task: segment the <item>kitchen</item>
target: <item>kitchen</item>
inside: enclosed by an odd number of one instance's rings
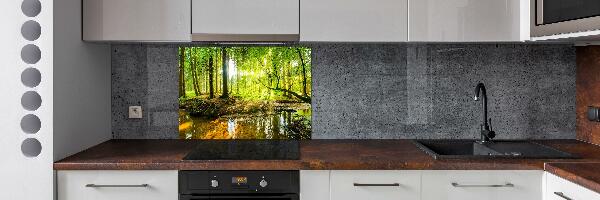
[[[579,1],[570,5],[554,0],[375,0],[53,0],[2,1],[3,53],[0,91],[6,96],[0,121],[6,134],[0,145],[0,151],[7,157],[0,162],[0,199],[293,199],[297,200],[386,199],[600,199],[600,178],[595,172],[600,163],[599,96],[595,94],[599,50],[597,46],[600,6],[594,1]]]

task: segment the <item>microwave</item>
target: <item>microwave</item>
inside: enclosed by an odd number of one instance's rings
[[[536,37],[547,36],[580,32],[591,31],[600,29],[600,0],[532,0],[531,13],[531,36]]]

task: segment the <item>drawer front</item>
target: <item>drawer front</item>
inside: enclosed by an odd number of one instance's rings
[[[178,178],[177,171],[83,171],[57,171],[57,188],[58,200],[178,200]],[[144,188],[143,184],[148,184]]]
[[[359,170],[347,171],[344,170],[340,171],[335,170],[331,172],[330,188],[331,192],[331,200],[411,200],[420,200],[420,171],[357,171]]]
[[[423,200],[504,200],[508,199],[523,200],[542,200],[542,187],[543,171],[520,171],[516,170],[504,171],[490,171],[486,170],[482,171],[463,171],[445,170],[443,171],[423,171],[422,183],[423,185],[422,192]]]
[[[300,200],[330,200],[330,170],[300,170]]]
[[[581,186],[559,177],[553,174],[546,173],[546,189],[544,193],[544,200],[565,200],[569,199],[576,200],[600,200],[600,194],[597,193]]]

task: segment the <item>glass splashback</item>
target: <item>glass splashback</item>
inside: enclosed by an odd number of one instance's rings
[[[179,136],[183,139],[290,139],[294,140],[311,139],[311,49],[302,47],[189,47],[181,46],[179,50]]]

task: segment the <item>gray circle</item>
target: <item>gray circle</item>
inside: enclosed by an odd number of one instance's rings
[[[21,81],[25,86],[33,88],[39,85],[41,81],[41,74],[39,70],[35,68],[28,68],[24,70],[21,75]]]
[[[25,46],[24,46],[21,51],[21,57],[24,62],[28,64],[33,64],[37,63],[40,60],[41,56],[41,52],[38,46],[37,46],[33,44],[29,44]]]
[[[39,118],[35,115],[31,114],[28,114],[23,117],[20,124],[22,129],[25,133],[31,134],[35,134],[36,133],[40,130],[41,126],[41,122]]]
[[[41,152],[42,148],[41,144],[37,139],[33,138],[28,138],[24,140],[21,145],[21,150],[23,154],[27,157],[37,157]]]
[[[38,109],[41,105],[42,101],[41,97],[37,92],[33,91],[27,91],[22,95],[21,102],[23,108],[29,111],[34,111]]]
[[[38,15],[41,11],[41,5],[40,1],[36,0],[24,0],[21,5],[21,9],[24,14],[29,17],[34,17]]]
[[[29,20],[24,23],[21,28],[21,33],[23,37],[27,40],[32,41],[36,40],[40,37],[41,33],[41,27],[39,23],[35,21],[31,20]]]

